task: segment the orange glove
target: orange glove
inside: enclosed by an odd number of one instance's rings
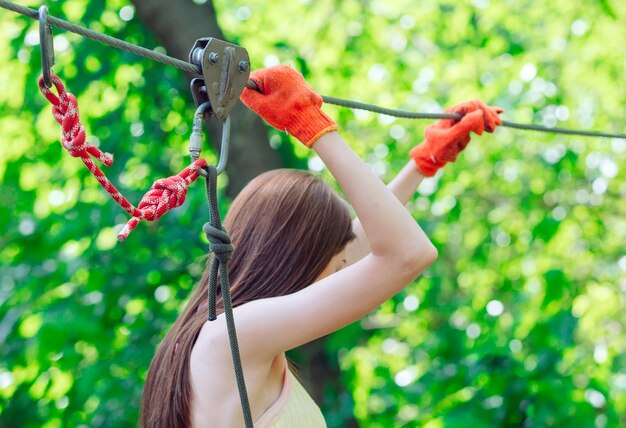
[[[461,151],[466,147],[470,140],[470,131],[482,136],[483,131],[494,132],[496,127],[502,124],[499,114],[505,110],[501,108],[488,106],[477,100],[457,104],[457,105],[444,111],[447,113],[457,113],[464,116],[460,120],[452,119],[442,119],[431,125],[427,126],[424,132],[425,138],[424,142],[411,150],[410,155],[414,160],[419,171],[425,176],[433,176],[439,168],[443,167],[448,162],[454,162]]]
[[[244,104],[254,111],[271,125],[280,130],[284,130],[295,137],[309,148],[323,135],[329,132],[337,130],[337,124],[320,109],[323,102],[321,96],[306,84],[302,75],[294,69],[285,65],[279,65],[266,69],[258,70],[251,73],[250,77],[260,90],[245,88],[240,98]]]

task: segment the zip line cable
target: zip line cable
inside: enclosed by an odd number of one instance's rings
[[[52,16],[47,16],[48,24],[63,29],[117,48],[179,69],[191,73],[202,75],[202,70],[200,66],[112,37],[86,28]],[[463,116],[458,114],[438,113],[424,113],[386,108],[366,103],[321,95],[325,103],[358,110],[363,110],[395,117],[410,119],[459,119]],[[502,126],[518,129],[579,136],[626,139],[626,134],[578,130],[530,124],[520,124],[502,119]],[[4,0],[0,0],[0,7],[34,19],[39,19],[38,11]],[[247,86],[251,88],[255,87],[254,83],[250,81]]]
[[[338,106],[367,111],[390,116],[409,119],[455,119],[460,120],[463,116],[459,114],[441,113],[416,113],[402,110],[385,108],[369,104],[327,96],[322,96],[325,103],[337,105]],[[578,130],[554,127],[549,127],[532,124],[523,124],[502,120],[502,126],[511,128],[536,131],[571,135],[590,136],[607,138],[626,139],[626,134]]]
[[[80,35],[100,42],[164,64],[172,66],[191,73],[202,74],[202,67],[157,52],[92,30],[49,15],[48,18],[48,24]],[[0,0],[0,7],[23,15],[38,20],[39,16],[38,11],[9,2],[5,0]]]

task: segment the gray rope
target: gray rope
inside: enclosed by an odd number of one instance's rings
[[[518,129],[553,133],[571,135],[575,135],[593,137],[626,139],[626,135],[618,133],[610,133],[594,131],[589,131],[552,127],[548,127],[532,124],[521,124],[508,121],[502,119],[502,125],[506,127]]]
[[[216,303],[217,277],[219,272],[222,300],[231,350],[234,369],[246,428],[253,428],[253,422],[246,388],[236,332],[231,298],[228,265],[233,249],[229,235],[221,224],[217,195],[217,169],[213,166],[207,166],[206,171],[206,190],[210,215],[210,222],[205,224],[203,229],[210,243],[210,251],[214,253],[210,268],[208,290],[209,307],[208,319],[213,322],[216,318]]]
[[[201,67],[154,51],[86,28],[52,16],[48,16],[48,24],[109,45],[158,62],[175,67],[184,71],[201,75],[202,71]],[[0,7],[10,10],[35,19],[39,18],[38,11],[9,2],[5,0],[0,0]]]
[[[459,119],[463,117],[457,114],[437,113],[425,113],[411,112],[402,110],[385,108],[370,104],[327,96],[322,96],[323,101],[326,103],[348,108],[363,110],[385,115],[409,119],[446,119],[444,118]],[[247,86],[253,89],[255,88],[249,85]]]
[[[343,107],[369,111],[390,116],[411,119],[455,119],[460,120],[463,116],[459,114],[437,113],[423,113],[384,108],[370,104],[353,101],[327,96],[322,96],[323,102]],[[626,139],[626,135],[617,133],[608,133],[592,131],[575,130],[555,127],[549,127],[532,124],[521,124],[509,121],[503,120],[502,126],[519,129],[562,134],[586,136],[610,138]]]

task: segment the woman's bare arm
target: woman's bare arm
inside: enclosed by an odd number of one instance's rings
[[[386,186],[402,205],[405,205],[412,197],[418,187],[425,177],[418,170],[413,160],[410,160],[394,179]],[[347,265],[350,265],[360,260],[371,252],[364,230],[358,217],[356,217],[352,223],[353,228],[356,238],[347,245],[346,252]]]
[[[477,100],[457,104],[445,112],[461,114],[462,119],[443,119],[426,127],[424,134],[425,138],[423,142],[415,147],[410,152],[411,159],[408,163],[389,185],[391,191],[404,206],[410,199],[425,176],[431,176],[448,163],[455,161],[459,153],[464,150],[470,141],[470,132],[480,135],[485,131],[494,132],[497,126],[502,124],[499,115],[504,110],[498,107],[490,107]],[[353,222],[353,229],[357,238],[347,246],[347,264],[353,263],[363,258],[369,253],[370,249],[360,220],[358,216]]]
[[[437,251],[419,226],[394,194],[371,171],[335,131],[322,137],[314,144],[313,148],[337,180],[360,219],[362,229],[370,250],[369,254],[358,262],[313,284],[294,294],[251,302],[235,310],[242,354],[256,356],[260,358],[271,358],[279,353],[296,347],[339,329],[359,319],[401,290],[423,272],[437,258]]]

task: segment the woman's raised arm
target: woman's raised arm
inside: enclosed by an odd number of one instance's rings
[[[322,98],[305,83],[300,73],[287,66],[279,66],[255,72],[251,76],[260,91],[245,89],[241,100],[277,129],[285,130],[316,152],[339,183],[358,216],[355,233],[366,247],[361,247],[357,262],[337,272],[319,276],[317,282],[293,294],[252,301],[235,309],[243,358],[270,360],[280,353],[318,338],[359,319],[401,290],[423,272],[438,256],[435,248],[404,206],[423,177],[432,175],[447,162],[454,160],[459,152],[468,144],[470,130],[480,134],[485,129],[492,131],[499,123],[498,110],[486,107],[481,102],[468,102],[455,107],[454,111],[465,116],[459,121],[443,120],[427,128],[425,142],[410,152],[418,171],[407,166],[387,188],[339,135],[334,121],[321,111]]]
[[[461,151],[465,149],[470,140],[470,131],[480,135],[483,131],[494,132],[496,127],[502,124],[498,116],[503,110],[497,107],[490,107],[479,101],[470,101],[457,104],[445,112],[462,114],[463,118],[459,120],[443,119],[427,127],[424,132],[425,136],[424,142],[413,148],[410,153],[411,159],[394,179],[388,184],[388,188],[404,206],[413,195],[425,176],[432,176],[448,162],[454,162]],[[371,251],[360,219],[356,217],[353,222],[353,228],[356,238],[348,244],[346,255],[347,265],[354,263],[367,255]]]

